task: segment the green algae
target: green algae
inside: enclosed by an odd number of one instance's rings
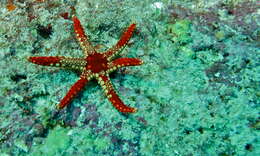
[[[27,153],[29,149],[28,148],[23,140],[16,140],[14,144],[14,145],[23,151]]]
[[[73,144],[74,148],[75,148],[79,149],[78,154],[83,154],[90,155],[95,153],[99,153],[101,151],[107,150],[110,145],[109,146],[110,141],[105,137],[98,137],[94,136],[90,129],[79,130],[79,129],[74,132]]]
[[[53,156],[57,155],[61,155],[65,153],[64,149],[68,148],[70,144],[70,139],[68,135],[68,129],[66,129],[61,127],[57,127],[51,131],[50,132],[47,137],[43,142],[32,146],[32,152],[29,154],[35,156],[46,155]]]
[[[173,24],[169,24],[167,29],[168,33],[173,37],[169,38],[174,42],[178,43],[179,44],[184,44],[188,43],[192,41],[192,39],[190,35],[191,27],[190,29],[191,23],[189,20],[178,20]]]
[[[219,31],[215,33],[215,37],[216,37],[218,41],[223,41],[221,40],[225,39],[225,32],[221,31]]]
[[[240,2],[242,0],[226,2],[220,5],[220,1],[184,1],[175,1],[179,6],[168,1],[158,2],[162,8],[155,8],[152,1],[115,1],[108,2],[96,1],[79,1],[76,5],[76,12],[93,44],[103,44],[106,48],[115,44],[123,29],[135,20],[137,24],[137,31],[121,56],[128,56],[141,58],[144,62],[143,66],[126,68],[111,74],[111,79],[122,100],[128,105],[139,108],[136,114],[124,115],[117,112],[105,97],[100,87],[94,82],[90,82],[85,88],[84,92],[74,99],[70,106],[55,116],[55,106],[77,79],[76,74],[45,67],[38,67],[28,63],[24,57],[34,55],[50,55],[81,56],[81,51],[73,38],[72,21],[64,19],[58,15],[69,10],[69,6],[61,1],[55,1],[56,8],[43,8],[44,3],[33,3],[33,15],[41,16],[30,22],[26,19],[27,15],[26,9],[18,9],[14,12],[10,13],[3,12],[0,33],[5,34],[0,37],[1,76],[0,97],[0,151],[5,155],[149,155],[256,155],[258,145],[257,140],[259,125],[257,107],[259,96],[259,50],[254,39],[240,32],[240,24],[233,27],[224,22],[230,20],[235,23],[233,14],[226,17],[228,12],[225,7],[217,8],[228,3],[229,7]],[[50,39],[43,39],[38,36],[36,29],[37,24],[46,25],[51,24],[54,31]],[[211,20],[214,13],[221,15],[220,21],[207,25],[198,25],[199,21],[193,16],[203,17],[195,12],[199,10],[206,19]],[[21,73],[27,77],[22,80],[14,81],[9,77]],[[220,10],[211,14],[207,12],[211,5]],[[194,8],[194,14],[187,13],[187,18],[182,18],[188,8]],[[173,9],[177,11],[177,16],[172,16]],[[7,22],[12,29],[6,27]],[[212,24],[215,30],[211,30]],[[171,10],[172,5],[176,7]],[[194,20],[190,20],[191,15]]]

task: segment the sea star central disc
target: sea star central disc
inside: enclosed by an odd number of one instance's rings
[[[86,66],[87,70],[89,70],[94,73],[98,73],[102,71],[106,71],[108,68],[108,62],[107,58],[104,57],[104,55],[97,53],[95,53],[90,55],[85,59],[87,60],[87,64]]]

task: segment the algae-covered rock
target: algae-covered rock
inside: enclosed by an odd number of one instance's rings
[[[70,141],[68,134],[68,129],[57,126],[55,129],[51,130],[50,131],[46,139],[39,143],[32,146],[32,151],[30,155],[35,156],[45,155],[48,156],[57,156],[61,155],[65,153],[65,149],[68,148]]]
[[[176,23],[172,24],[168,24],[168,30],[167,30],[170,35],[172,36],[171,39],[173,42],[181,44],[185,44],[192,41],[192,39],[190,35],[191,27],[191,22],[188,20],[177,20]]]

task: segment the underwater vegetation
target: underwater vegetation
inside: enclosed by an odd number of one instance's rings
[[[78,1],[54,0],[5,0],[0,2],[0,107],[0,156],[27,155],[97,155],[170,156],[174,155],[187,156],[205,155],[218,156],[234,156],[257,155],[259,147],[259,104],[260,91],[259,62],[260,58],[259,2],[255,0],[234,0],[230,1],[202,0],[195,1],[187,0],[162,0],[158,1],[120,0],[105,1],[101,0]],[[63,109],[59,110],[56,106],[79,77],[79,73],[52,67],[44,67],[31,64],[26,58],[33,56],[60,56],[76,58],[84,56],[73,31],[73,14],[75,14],[85,29],[90,43],[99,51],[106,51],[118,43],[118,39],[124,30],[133,30],[133,26],[125,27],[134,22],[136,26],[134,34],[124,39],[124,49],[115,59],[125,57],[141,59],[145,64],[130,68],[121,68],[110,74],[110,79],[118,93],[118,97],[127,105],[138,109],[136,113],[125,114],[115,110],[103,94],[102,88],[92,81]]]

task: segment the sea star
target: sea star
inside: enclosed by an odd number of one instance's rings
[[[113,58],[120,53],[125,46],[126,46],[132,35],[137,24],[131,24],[127,29],[122,35],[119,41],[114,46],[103,53],[98,52],[98,51],[95,47],[91,45],[88,38],[85,34],[84,30],[78,18],[73,14],[72,18],[74,25],[74,29],[76,37],[84,54],[84,58],[75,58],[60,56],[37,56],[29,57],[28,61],[39,65],[48,66],[60,67],[75,70],[82,72],[81,73],[79,80],[73,85],[65,96],[61,101],[58,106],[59,109],[61,109],[68,105],[72,100],[84,87],[92,78],[95,78],[101,86],[106,95],[109,100],[117,110],[123,113],[133,113],[137,111],[137,109],[132,107],[126,106],[119,97],[116,92],[113,88],[112,84],[109,78],[109,73],[121,67],[130,66],[135,66],[140,65],[144,62],[137,58],[118,58],[114,60]]]

